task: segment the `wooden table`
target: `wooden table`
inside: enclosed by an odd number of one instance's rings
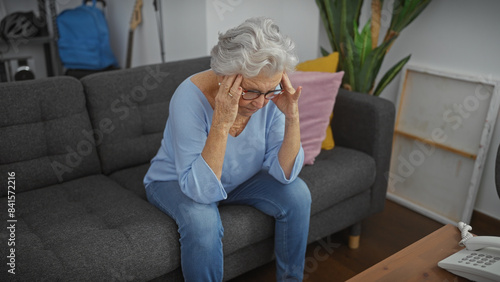
[[[432,281],[447,282],[470,281],[464,278],[459,277],[445,270],[438,267],[437,263],[443,259],[462,249],[458,244],[461,239],[460,232],[455,226],[448,224],[400,251],[350,279],[349,282],[384,281]]]

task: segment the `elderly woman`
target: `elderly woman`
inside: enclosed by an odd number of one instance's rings
[[[309,224],[311,197],[307,185],[297,176],[302,168],[304,154],[300,141],[298,104],[301,88],[294,89],[287,75],[295,66],[298,60],[294,52],[294,43],[287,37],[281,34],[272,20],[265,18],[252,18],[220,35],[218,43],[211,52],[211,69],[193,75],[181,83],[171,99],[169,116],[160,149],[151,162],[151,166],[144,179],[148,200],[176,221],[180,237],[182,270],[186,281],[222,281],[223,271],[223,228],[218,209],[218,205],[249,205],[275,218],[275,250],[278,281],[302,281]]]

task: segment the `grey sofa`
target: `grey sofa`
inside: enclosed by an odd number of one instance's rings
[[[175,222],[147,201],[142,181],[151,160],[158,150],[168,113],[169,99],[179,83],[192,74],[209,68],[209,57],[193,59],[94,74],[79,80],[69,77],[59,77],[22,82],[0,84],[0,218],[2,225],[0,231],[1,281],[182,281],[178,235]],[[359,235],[361,220],[384,208],[387,183],[385,175],[389,170],[394,118],[394,104],[380,98],[341,90],[337,99],[332,123],[336,145],[332,151],[324,151],[318,156],[314,165],[304,167],[300,175],[309,186],[312,196],[312,212],[309,236],[309,243],[351,226],[352,235]],[[273,260],[273,219],[248,206],[223,206],[220,212],[225,231],[223,240],[225,260],[224,277],[230,279]]]

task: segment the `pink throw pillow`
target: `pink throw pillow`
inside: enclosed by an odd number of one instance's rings
[[[322,72],[307,72],[297,71],[289,74],[290,80],[294,88],[302,85],[302,92],[299,101],[299,112],[300,120],[301,140],[304,151],[304,165],[312,165],[316,157],[320,152],[322,143],[326,135],[326,129],[330,121],[330,116],[332,112],[337,94],[343,78],[344,72],[342,71],[336,73]]]

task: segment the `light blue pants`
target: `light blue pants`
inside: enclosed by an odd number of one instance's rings
[[[219,202],[219,205],[239,204],[252,206],[265,213],[275,218],[275,250],[277,274],[277,281],[302,281],[309,225],[311,198],[307,185],[299,178],[287,185],[280,183],[265,171],[261,171],[229,193],[227,199]],[[181,264],[184,277],[186,281],[222,281],[223,273],[223,262],[222,239],[224,231],[216,203],[206,205],[194,201],[182,193],[177,181],[153,182],[146,187],[146,193],[149,201],[176,221],[180,235],[181,253]]]

